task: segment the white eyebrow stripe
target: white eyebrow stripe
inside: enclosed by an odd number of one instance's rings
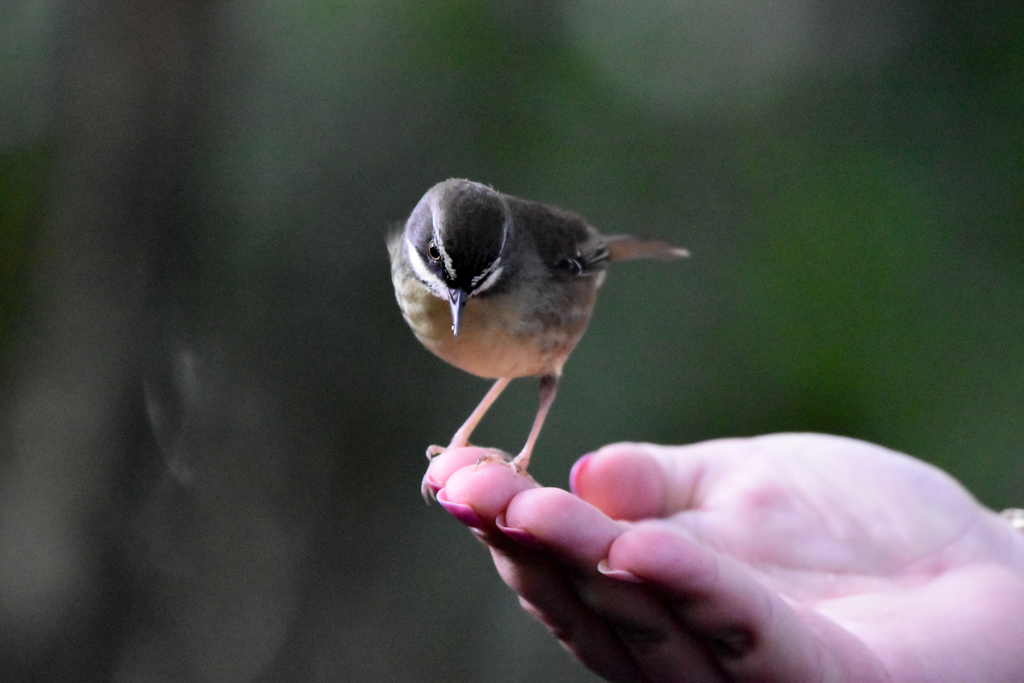
[[[503,271],[503,267],[499,265],[500,258],[482,273],[473,279],[472,283],[473,287],[473,295],[484,292],[495,284]],[[484,279],[478,286],[477,280]]]
[[[410,264],[412,268],[421,281],[438,297],[443,299],[447,299],[447,287],[427,265],[411,241],[406,240],[406,248]]]
[[[512,224],[512,217],[511,210],[504,195],[496,193],[502,206],[504,218],[502,237],[498,257],[481,272],[471,280],[471,286],[474,294],[482,293],[494,285],[498,280],[503,270],[501,263],[507,240]]]
[[[490,276],[495,269],[500,268],[501,261],[501,257],[499,256],[482,271],[471,279],[471,285],[474,289],[483,280]]]
[[[512,211],[504,194],[497,193],[503,209],[504,221],[501,243],[499,247],[499,258],[494,262],[497,264],[504,252],[508,236],[511,230],[512,222]]]
[[[441,255],[444,265],[444,269],[451,280],[456,280],[456,273],[452,261],[445,248],[440,235],[439,225],[443,219],[443,214],[439,206],[435,205],[431,207],[431,213],[434,243]]]

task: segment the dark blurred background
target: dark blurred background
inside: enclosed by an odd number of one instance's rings
[[[993,508],[1024,504],[1024,15],[1020,2],[790,0],[600,1],[177,2],[12,0],[0,7],[0,676],[5,681],[595,681],[522,612],[472,537],[437,506],[425,507],[418,490],[427,444],[446,442],[489,385],[437,361],[414,340],[394,303],[384,237],[435,181],[458,175],[583,213],[602,231],[664,236],[693,251],[688,262],[623,265],[607,279],[590,331],[572,357],[530,471],[543,483],[564,486],[573,460],[603,444],[626,439],[674,443],[787,430],[816,430],[867,439],[939,464]],[[474,440],[515,451],[522,445],[536,406],[536,382],[521,379],[489,414]]]

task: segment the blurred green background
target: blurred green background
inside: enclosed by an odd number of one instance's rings
[[[1018,2],[664,1],[127,2],[12,1],[0,8],[0,666],[5,681],[595,681],[522,612],[471,535],[436,506],[424,507],[418,491],[425,446],[447,440],[489,386],[431,357],[406,328],[393,298],[384,238],[434,182],[457,175],[580,212],[602,231],[664,236],[694,253],[686,263],[627,264],[610,272],[589,331],[570,361],[530,471],[543,483],[564,486],[573,460],[609,441],[638,440],[675,443],[788,430],[815,430],[866,439],[937,463],[993,508],[1024,504],[1024,16]],[[474,440],[514,451],[523,443],[536,407],[536,384],[520,379],[489,414]]]

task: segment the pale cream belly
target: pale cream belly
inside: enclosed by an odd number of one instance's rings
[[[596,287],[594,283],[581,280],[574,298],[577,302],[570,307],[558,306],[559,316],[547,314],[524,315],[520,307],[507,295],[470,299],[464,310],[460,334],[456,338],[451,331],[452,322],[449,304],[418,286],[409,287],[418,290],[399,298],[403,313],[419,340],[430,350],[444,360],[465,371],[485,378],[518,377],[561,373],[563,364],[585,331],[593,305]]]

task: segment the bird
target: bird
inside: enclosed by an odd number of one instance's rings
[[[468,446],[473,430],[513,378],[535,376],[540,378],[540,405],[523,449],[513,459],[497,450],[493,457],[508,463],[514,471],[525,475],[536,442],[557,390],[564,364],[586,330],[609,263],[639,258],[672,259],[690,256],[688,251],[658,240],[641,239],[627,235],[602,235],[581,216],[559,207],[498,192],[489,186],[466,179],[450,178],[431,187],[418,202],[403,226],[392,232],[387,241],[396,298],[404,318],[419,341],[439,358],[468,373],[497,380],[453,437],[448,447],[429,446],[428,459],[449,449]]]

